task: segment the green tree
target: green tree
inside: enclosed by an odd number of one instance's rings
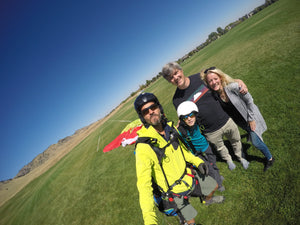
[[[218,26],[217,31],[219,35],[223,35],[224,34],[224,30],[220,27],[219,28]]]
[[[211,32],[213,33],[209,34],[208,38],[212,41],[217,39],[218,38],[218,34],[215,32]]]

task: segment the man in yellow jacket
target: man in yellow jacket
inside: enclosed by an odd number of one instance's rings
[[[180,220],[182,224],[195,224],[195,219],[197,212],[189,202],[188,197],[194,194],[197,185],[201,187],[202,193],[205,197],[206,204],[217,203],[223,202],[224,196],[212,196],[218,186],[216,182],[213,178],[207,176],[208,172],[207,166],[200,158],[195,156],[188,150],[175,134],[179,134],[171,122],[168,122],[163,112],[163,109],[155,95],[151,93],[142,93],[136,99],[134,103],[135,109],[144,125],[142,129],[138,131],[139,138],[150,138],[158,148],[161,154],[161,160],[153,149],[149,143],[137,142],[135,153],[136,160],[137,185],[139,193],[139,199],[145,225],[157,224],[157,219],[155,211],[155,204],[153,196],[153,189],[152,182],[154,181],[162,192],[172,194],[170,200],[176,203],[178,215],[181,215]],[[194,176],[190,168],[186,166],[187,162],[197,167],[203,176],[199,177],[198,175]]]

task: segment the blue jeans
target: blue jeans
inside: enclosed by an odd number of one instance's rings
[[[252,143],[256,148],[260,150],[267,159],[268,160],[269,160],[273,157],[272,156],[267,146],[266,145],[255,132],[250,130],[250,128],[249,128],[246,130],[250,136],[250,139]]]

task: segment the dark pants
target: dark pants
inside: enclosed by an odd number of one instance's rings
[[[208,175],[214,178],[220,187],[222,186],[222,180],[220,175],[219,170],[216,164],[216,156],[213,152],[210,146],[209,146],[205,152],[201,154],[198,155],[206,164],[207,165],[209,170]]]

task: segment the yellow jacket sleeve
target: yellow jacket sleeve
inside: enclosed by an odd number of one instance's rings
[[[137,182],[137,186],[139,193],[139,199],[140,205],[142,212],[144,221],[144,225],[157,224],[157,219],[155,211],[155,206],[153,197],[152,186],[152,176],[151,178],[153,162],[151,156],[152,150],[147,152],[147,148],[149,148],[149,145],[145,144],[138,144],[138,146],[136,150],[136,164]]]

